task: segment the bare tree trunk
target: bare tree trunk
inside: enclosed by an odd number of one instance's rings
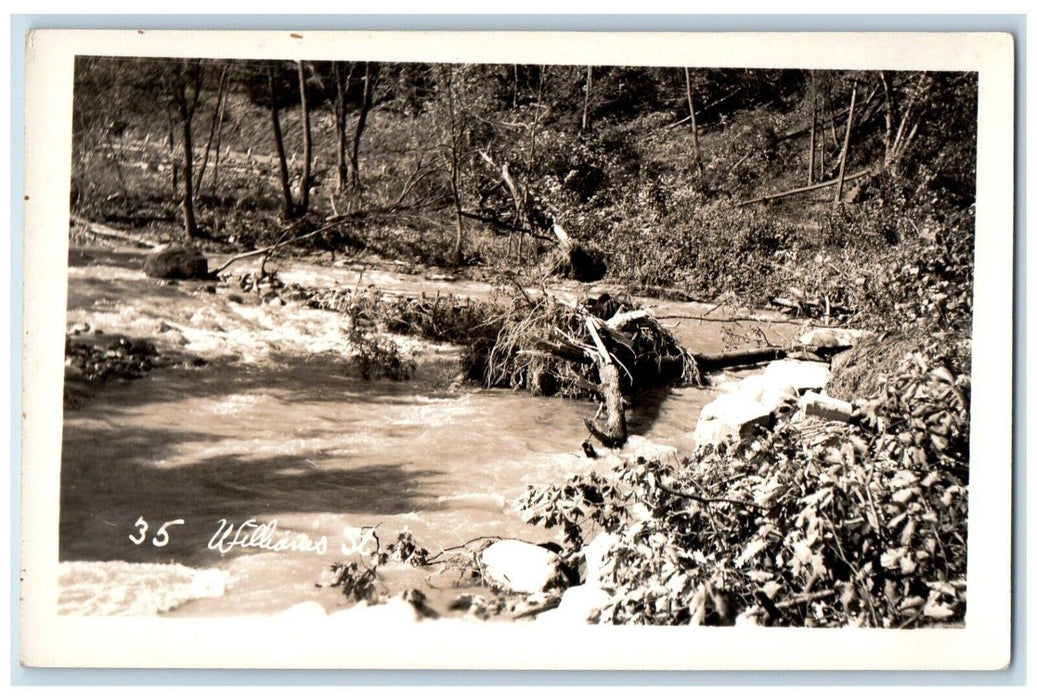
[[[530,172],[536,148],[536,142],[539,126],[539,120],[542,102],[543,87],[547,70],[547,65],[542,65],[540,70],[537,99],[534,115],[534,121],[530,133],[530,141],[527,153],[526,166],[527,174]]]
[[[211,120],[209,133],[204,152],[203,157],[195,183],[195,190],[200,192],[211,149],[215,136],[216,127],[220,111],[220,107],[223,97],[227,69],[225,66],[221,73],[218,88],[216,107]]]
[[[169,149],[171,172],[171,182],[172,194],[175,202],[179,195],[178,168],[178,160],[176,154],[176,143],[173,110],[172,104],[167,108],[167,118]]]
[[[593,82],[593,67],[588,65],[586,69],[585,89],[585,93],[582,113],[581,126],[581,131],[587,130],[589,126],[588,115],[588,110]]]
[[[828,113],[827,118],[832,138],[833,152],[838,148],[839,141],[836,126],[836,117],[831,94],[831,84],[829,77],[829,81],[826,85],[826,99],[825,101]]]
[[[335,117],[336,123],[336,159],[337,189],[340,194],[348,188],[349,180],[349,166],[347,157],[348,125],[347,117],[348,113],[348,94],[352,84],[355,63],[350,62],[348,72],[343,81],[342,68],[342,62],[337,61],[332,64],[336,86]]]
[[[820,126],[819,153],[819,163],[820,177],[823,178],[826,173],[826,141],[823,121],[824,117],[823,100],[817,107],[821,122]]]
[[[844,142],[839,167],[839,173],[834,202],[837,204],[842,201],[842,197],[846,163],[848,158],[848,151],[849,147],[857,92],[856,80],[853,85],[851,96],[851,100],[844,138]]]
[[[274,78],[273,67],[268,65],[268,82],[271,120],[275,145],[277,152],[283,201],[282,213],[285,219],[291,219],[294,215],[294,204],[291,192],[288,167],[285,152],[277,102],[278,96]]]
[[[105,127],[104,130],[105,143],[108,155],[115,167],[121,191],[123,197],[126,197],[128,193],[118,154],[115,151],[112,138],[111,129]]]
[[[816,81],[813,71],[811,71],[811,79],[812,117],[810,130],[809,147],[808,185],[813,184],[814,178],[814,168],[816,144],[817,106],[816,91]]]
[[[223,100],[219,103],[218,114],[218,121],[215,148],[216,153],[214,162],[212,182],[211,188],[214,195],[218,192],[218,180],[220,160],[222,136],[222,131],[226,106],[227,96],[226,92],[223,92]]]
[[[447,68],[448,111],[450,134],[449,154],[450,164],[450,183],[454,206],[456,234],[454,252],[455,263],[459,266],[464,264],[463,243],[464,237],[463,210],[460,192],[460,166],[458,154],[458,149],[463,127],[458,127],[455,107],[453,85],[453,70],[451,66]]]
[[[345,191],[348,178],[348,169],[346,163],[346,145],[345,106],[346,97],[342,78],[340,62],[336,61],[333,64],[333,73],[336,85],[336,96],[334,109],[336,141],[336,160],[337,190],[340,194]]]
[[[530,142],[526,162],[526,179],[532,178],[532,170],[536,149],[537,139],[539,128],[544,84],[546,79],[547,65],[541,65],[539,77],[537,98],[533,124],[530,133]],[[525,251],[524,232],[518,231],[518,246],[516,258],[517,262],[521,262]],[[523,197],[523,210],[526,215],[530,233],[535,229],[531,216],[532,212],[525,205],[525,197]]]
[[[359,151],[361,140],[366,124],[367,118],[373,102],[374,89],[380,68],[377,64],[365,63],[364,89],[356,126],[354,131],[351,148],[349,154],[349,178],[351,188],[356,189],[360,186],[359,163]]]
[[[456,233],[454,251],[454,257],[456,265],[460,266],[464,264],[464,256],[463,249],[464,233],[462,203],[458,185],[459,171],[456,164],[452,173],[452,189],[455,213],[455,231]]]
[[[303,124],[303,170],[300,185],[300,193],[299,202],[295,212],[298,217],[307,214],[309,203],[309,193],[311,184],[312,152],[311,124],[309,104],[307,97],[305,70],[304,62],[300,60],[298,64],[298,72],[300,96],[300,102]]]
[[[893,127],[894,111],[895,107],[893,103],[892,86],[888,73],[880,70],[879,77],[884,94],[885,102],[884,119],[885,123],[884,142],[884,166],[888,167],[892,159]]]
[[[197,105],[201,87],[201,77],[200,68],[195,66],[193,81],[193,95],[190,99],[187,94],[188,63],[186,59],[180,67],[176,82],[176,99],[181,123],[184,172],[182,209],[186,236],[190,239],[196,238],[199,234],[195,214],[193,167],[193,150],[192,127],[193,114]]]
[[[692,83],[689,69],[685,67],[684,70],[686,86],[686,94],[689,108],[693,141],[694,154],[697,171],[701,173],[702,166],[700,149],[697,130],[697,124],[694,104]]]
[[[182,124],[182,136],[184,156],[184,195],[182,206],[184,217],[185,231],[188,238],[195,238],[198,233],[194,207],[194,196],[193,179],[190,175],[193,171],[193,151],[191,121],[189,117],[185,115]]]

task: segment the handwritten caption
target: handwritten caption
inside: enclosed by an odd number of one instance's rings
[[[207,543],[207,548],[225,554],[237,549],[253,549],[277,552],[285,551],[312,552],[320,556],[328,552],[328,538],[325,534],[313,538],[308,534],[279,529],[277,520],[259,521],[251,518],[237,524],[225,518],[220,518]],[[149,540],[151,524],[141,515],[134,524],[135,531],[127,537],[134,546],[150,545],[159,548],[167,546],[173,537],[171,528],[187,525],[183,518],[161,522]],[[355,554],[370,556],[378,551],[380,544],[374,527],[345,527],[339,549],[342,554],[347,556]]]

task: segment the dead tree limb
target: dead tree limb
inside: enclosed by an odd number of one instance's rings
[[[216,103],[210,123],[210,128],[208,137],[194,187],[194,192],[200,192],[211,150],[215,137],[217,123],[221,119],[222,111],[220,106],[224,98],[225,85],[228,68],[226,66],[222,69],[218,86]]]
[[[276,244],[236,255],[226,261],[211,273],[213,277],[224,271],[233,264],[241,260],[272,252],[280,247],[293,244],[325,232],[339,225],[341,221],[337,220],[312,231],[287,240],[279,240]],[[291,230],[300,224],[302,220],[288,228],[286,232]]]
[[[821,189],[862,178],[874,174],[873,170],[869,168],[844,176],[841,180],[838,178],[807,186],[792,189],[777,193],[765,195],[733,204],[732,207],[740,207],[761,202],[780,199],[797,194],[799,194]]]
[[[588,112],[593,82],[593,66],[588,65],[586,69],[586,74],[584,90],[584,98],[581,123],[581,131],[586,131],[589,126]]]
[[[848,152],[853,122],[855,103],[856,105],[857,89],[856,81],[854,82],[844,138],[844,142],[839,167],[839,173],[834,201],[837,204],[842,201],[843,188],[845,180],[845,168],[848,157]]]
[[[597,365],[600,383],[599,390],[605,409],[606,416],[604,426],[599,426],[589,419],[585,419],[585,424],[591,434],[601,442],[603,446],[610,448],[621,447],[627,441],[628,431],[622,400],[620,377],[619,370],[597,332],[595,321],[589,315],[586,320],[586,326],[597,350],[595,361]]]
[[[850,346],[799,346],[797,347],[770,347],[750,349],[717,354],[697,354],[693,355],[701,371],[708,372],[735,367],[751,366],[783,359],[795,353],[809,353],[820,356],[831,355],[850,349]]]
[[[816,147],[817,102],[816,87],[816,77],[813,71],[811,71],[811,119],[809,145],[808,185],[812,185],[814,181],[814,171]]]
[[[757,504],[751,502],[721,497],[710,497],[679,490],[658,481],[657,484],[659,489],[672,495],[696,501],[707,505],[714,503],[726,503],[743,507],[759,511],[764,510]]]

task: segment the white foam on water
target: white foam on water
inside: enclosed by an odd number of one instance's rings
[[[467,508],[479,510],[490,510],[503,512],[509,504],[508,500],[500,493],[462,493],[454,495],[437,497],[437,502],[441,504],[447,504],[455,508]]]
[[[217,415],[238,415],[246,412],[258,402],[259,396],[255,394],[230,394],[217,402],[213,407],[213,413]]]
[[[70,266],[67,269],[68,277],[72,279],[89,279],[102,278],[106,280],[145,280],[146,276],[142,268],[136,269],[118,266],[102,265]]]
[[[64,615],[100,615],[147,616],[170,611],[191,600],[222,597],[226,591],[229,575],[217,569],[194,569],[178,564],[133,563],[118,561],[98,562],[78,561],[59,564],[59,588],[58,613]]]

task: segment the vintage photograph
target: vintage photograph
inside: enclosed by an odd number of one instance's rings
[[[885,69],[535,62],[340,60],[326,58],[103,55],[74,56],[56,575],[58,617],[259,618],[357,626],[630,626],[961,630],[970,623],[970,497],[979,73],[973,70]]]

